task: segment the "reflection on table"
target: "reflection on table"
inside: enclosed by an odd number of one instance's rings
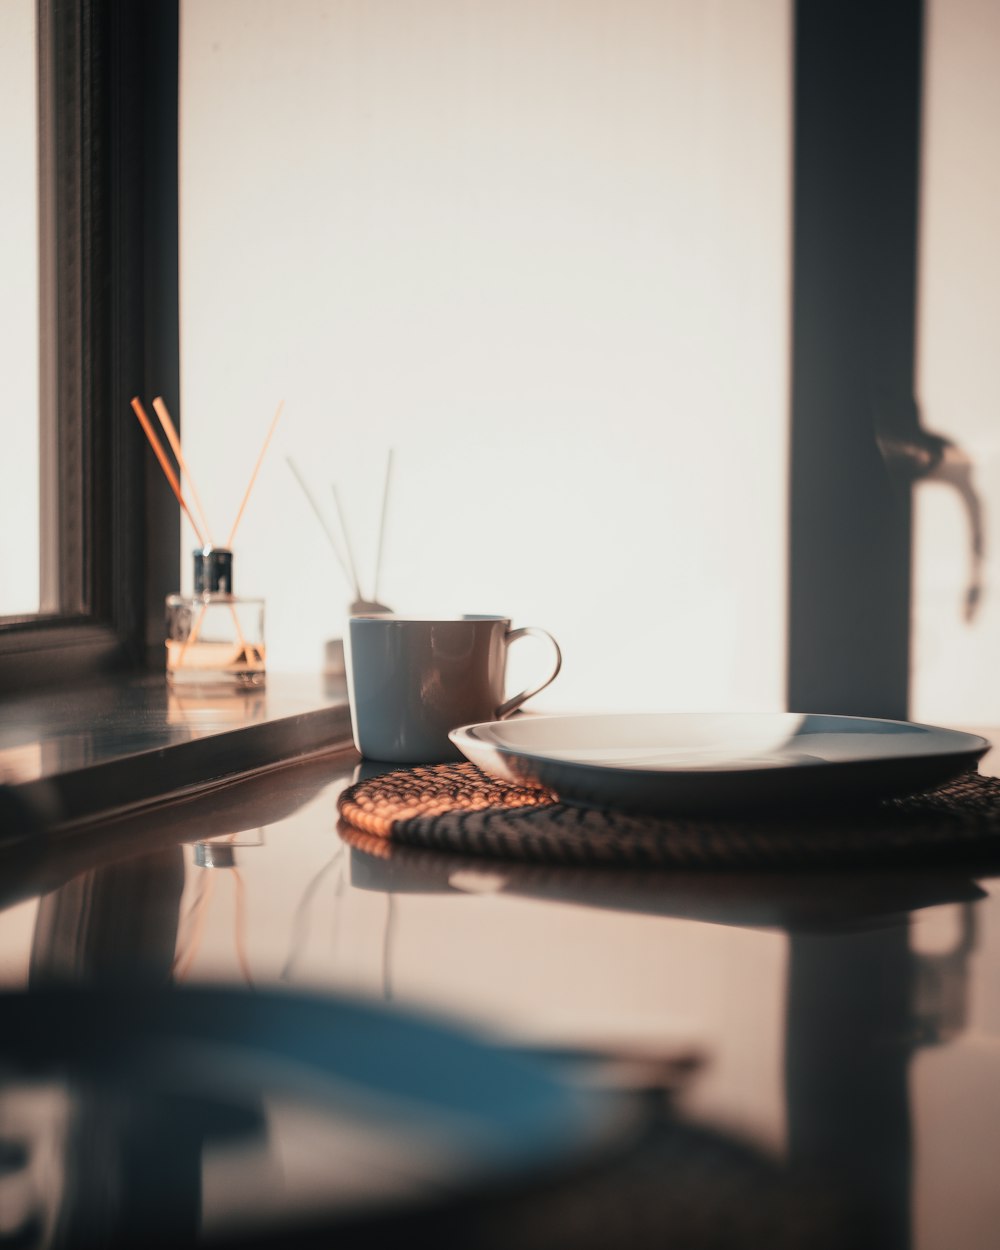
[[[12,859],[4,876],[0,942],[6,986],[241,986],[244,993],[336,993],[450,1021],[570,1085],[621,1099],[622,1118],[599,1150],[555,1179],[505,1196],[506,1225],[483,1192],[451,1194],[454,1244],[493,1244],[475,1209],[521,1244],[595,1244],[629,1228],[632,1244],[662,1244],[665,1226],[687,1231],[687,1244],[986,1247],[1000,1206],[986,1171],[1000,1144],[1000,990],[993,970],[1000,956],[994,878],[984,864],[928,872],[664,873],[531,867],[397,850],[382,858],[348,846],[337,831],[336,796],[354,777],[354,760],[342,757],[284,770],[204,799],[106,826]],[[182,1130],[190,1134],[191,1186],[184,1230],[208,1235],[206,1194],[226,1192],[220,1176],[272,1176],[276,1144],[299,1159],[314,1127],[244,1101],[238,1125],[203,1108]],[[130,1162],[120,1181],[133,1194],[155,1162],[130,1142],[149,1137],[148,1108],[119,1130],[113,1157]],[[54,1208],[67,1209],[69,1184],[88,1186],[93,1156],[65,1126],[48,1137],[71,1144]],[[413,1150],[395,1172],[423,1197],[442,1182],[413,1174]],[[66,1105],[42,1089],[42,1121],[64,1125]],[[371,1169],[368,1186],[381,1219],[393,1205]],[[317,1214],[305,1191],[288,1181],[287,1202]],[[346,1227],[347,1208],[333,1202],[320,1213]]]

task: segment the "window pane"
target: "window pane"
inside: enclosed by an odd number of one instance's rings
[[[181,345],[184,448],[217,541],[225,540],[271,414],[284,397],[286,416],[237,537],[237,589],[268,598],[269,663],[277,670],[317,669],[326,639],[342,635],[351,591],[283,458],[293,455],[335,525],[331,483],[338,483],[357,553],[363,592],[371,596],[386,449],[396,452],[380,597],[401,612],[499,612],[552,629],[565,648],[564,673],[537,705],[646,707],[781,706],[784,701],[791,5],[785,0],[593,4],[557,0],[319,3],[314,0],[199,0],[181,5]],[[185,530],[183,566],[189,577],[191,530]]]
[[[0,494],[0,617],[40,611],[39,452],[38,153],[35,0],[5,0],[0,6],[0,165],[3,187],[0,203],[0,377],[3,381],[4,487]]]

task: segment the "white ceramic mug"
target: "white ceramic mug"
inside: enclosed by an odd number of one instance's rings
[[[510,619],[498,616],[468,616],[440,619],[411,618],[390,614],[355,615],[349,622],[347,669],[354,741],[365,758],[401,763],[431,763],[463,758],[448,737],[449,730],[468,724],[505,718],[553,681],[561,668],[561,654],[554,638],[545,630],[535,627],[512,629]],[[543,682],[509,697],[505,696],[506,653],[511,643],[527,635],[546,639],[554,651],[554,665]]]

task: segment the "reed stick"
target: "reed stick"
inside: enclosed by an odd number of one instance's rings
[[[332,483],[331,487],[347,552],[350,569],[350,574],[357,600],[363,602],[364,596],[361,590],[349,532],[344,511],[336,484]]]
[[[246,937],[247,924],[246,919],[247,913],[245,884],[238,868],[234,866],[231,870],[231,875],[235,886],[234,927],[234,936],[237,958],[241,971],[248,986],[254,987],[247,954]]]
[[[280,401],[266,436],[235,520],[226,545],[228,549],[231,549],[238,528],[260,469],[262,462],[284,407],[284,400]]]
[[[322,528],[332,548],[346,579],[350,583],[352,579],[346,561],[339,544],[328,524],[314,496],[299,469],[291,457],[286,457],[286,461]]]
[[[383,490],[382,503],[377,546],[376,562],[372,597],[373,601],[378,602],[380,577],[383,555],[383,550],[393,463],[393,449],[390,448],[387,455],[386,471]]]
[[[155,397],[152,404],[182,473],[187,480],[187,484],[190,488],[192,498],[202,521],[209,545],[214,545],[211,535],[211,530],[191,473],[183,454],[180,439],[173,421],[162,397]]]
[[[189,649],[197,643],[207,610],[207,603],[201,603],[198,612],[188,638],[184,640],[177,663],[178,668],[184,668]],[[236,604],[229,604],[237,640],[237,645],[244,653],[248,664],[252,663],[251,652],[258,662],[264,659],[257,644],[248,644],[243,635],[236,609]]]
[[[205,546],[205,539],[184,499],[179,481],[156,435],[152,425],[138,397],[133,397],[130,403],[137,418],[177,500],[192,526],[201,546]]]
[[[175,980],[180,981],[185,979],[199,951],[203,939],[209,902],[214,889],[215,879],[213,873],[207,872],[186,917],[186,926],[188,933],[181,949],[176,952],[173,968]]]

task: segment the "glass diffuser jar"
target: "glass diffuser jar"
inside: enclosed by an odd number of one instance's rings
[[[166,671],[169,684],[174,688],[197,689],[213,693],[260,689],[265,681],[264,599],[236,597],[233,593],[232,551],[224,548],[207,547],[194,551],[194,594],[173,594],[166,599]]]

